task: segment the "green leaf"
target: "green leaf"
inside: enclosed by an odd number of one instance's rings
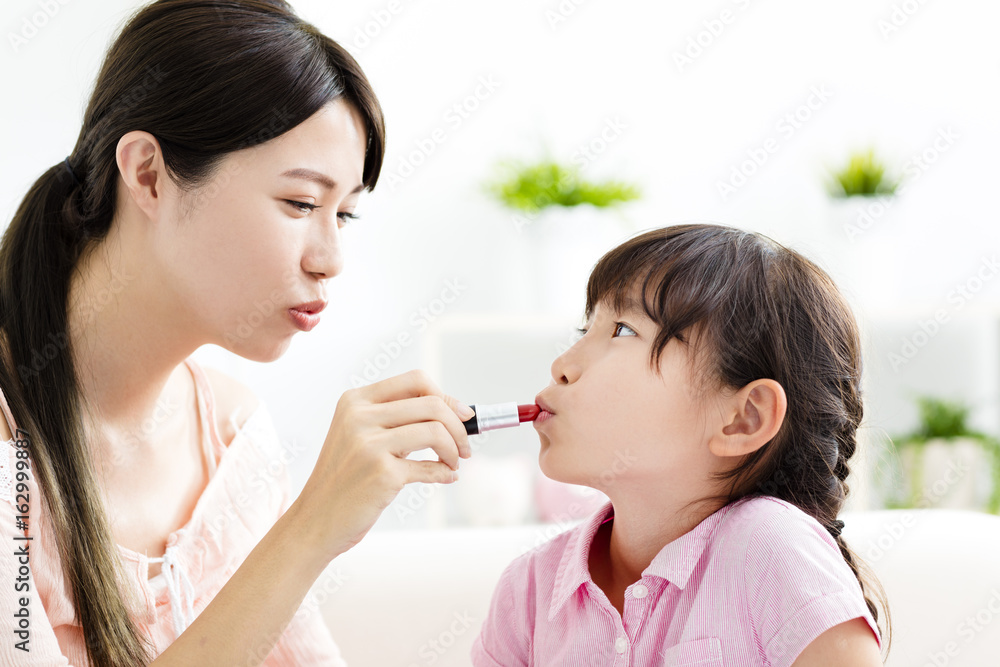
[[[635,185],[611,180],[598,183],[585,180],[576,168],[565,166],[551,160],[545,160],[534,164],[508,163],[500,165],[508,174],[487,185],[487,189],[503,204],[517,210],[533,213],[550,206],[562,206],[567,207],[588,204],[601,208],[640,198],[641,192]]]
[[[889,182],[885,177],[885,166],[874,156],[874,149],[870,149],[866,152],[857,152],[850,156],[848,164],[838,171],[833,172],[834,181],[829,187],[830,195],[836,197],[890,195],[894,193],[900,182]]]

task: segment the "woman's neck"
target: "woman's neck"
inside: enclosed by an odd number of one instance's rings
[[[112,441],[126,435],[132,443],[155,440],[147,425],[161,426],[180,411],[164,411],[164,402],[182,394],[184,378],[180,376],[178,366],[196,348],[187,340],[172,335],[177,329],[152,272],[135,265],[135,255],[123,250],[114,229],[100,246],[82,256],[71,279],[67,311],[68,331],[74,366],[85,407],[84,421],[87,431],[96,437],[91,442]]]

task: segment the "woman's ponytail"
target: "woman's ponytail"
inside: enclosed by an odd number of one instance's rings
[[[133,621],[123,595],[124,573],[109,526],[82,427],[80,404],[67,323],[67,302],[71,274],[88,240],[85,217],[80,210],[87,181],[79,185],[61,161],[38,178],[26,195],[0,241],[0,328],[3,334],[2,349],[7,363],[0,364],[0,382],[19,426],[27,435],[32,474],[46,507],[66,581],[84,634],[92,665],[120,667],[148,664],[152,648]]]

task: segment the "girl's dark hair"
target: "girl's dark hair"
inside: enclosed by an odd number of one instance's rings
[[[101,498],[82,423],[84,412],[67,329],[67,301],[71,276],[83,252],[107,236],[115,213],[118,176],[116,150],[119,139],[131,130],[146,130],[158,139],[169,176],[188,193],[211,180],[226,154],[266,142],[303,122],[328,103],[340,99],[355,107],[366,125],[368,139],[362,180],[369,191],[375,186],[383,161],[385,132],[382,111],[370,84],[352,56],[280,0],[160,0],[142,7],[130,18],[106,55],[84,116],[82,127],[69,159],[81,185],[67,171],[62,159],[37,179],[21,203],[0,242],[0,351],[0,381],[18,425],[29,433],[31,466],[50,515],[65,578],[85,638],[90,664],[101,667],[132,667],[150,662],[151,644],[131,618],[123,594],[121,563]]]
[[[719,499],[727,503],[758,495],[775,496],[799,507],[828,529],[860,584],[871,614],[878,623],[880,606],[889,632],[888,604],[884,593],[872,570],[845,544],[836,522],[847,495],[848,462],[856,450],[856,432],[862,419],[860,336],[850,308],[829,276],[810,260],[760,234],[712,224],[688,224],[656,229],[634,237],[604,255],[596,265],[587,284],[586,314],[588,319],[599,303],[622,311],[633,297],[640,297],[647,316],[660,327],[652,346],[650,364],[654,369],[671,338],[689,346],[695,339],[709,379],[720,387],[739,389],[760,378],[774,379],[787,394],[787,412],[779,431],[769,443],[743,458],[735,468],[718,476],[728,492]]]

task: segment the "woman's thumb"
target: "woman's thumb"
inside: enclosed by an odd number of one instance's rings
[[[464,403],[453,397],[448,395],[444,395],[443,398],[447,405],[464,421],[472,418],[475,414],[474,410]]]

